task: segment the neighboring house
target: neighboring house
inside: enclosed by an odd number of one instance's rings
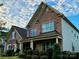
[[[27,25],[27,27],[26,25],[27,31],[24,29],[17,27],[13,26],[10,31],[10,40],[14,40],[14,39],[18,41],[20,43],[20,47],[21,53],[23,49],[28,48],[36,49],[40,51],[42,50],[46,50],[50,48],[54,48],[55,43],[56,44],[59,44],[61,48],[61,50],[66,51],[72,51],[79,52],[79,30],[67,19],[64,15],[60,13],[56,10],[48,5],[42,2],[39,6],[35,13],[34,14],[30,21]],[[13,34],[15,33],[15,38]],[[22,36],[23,35],[25,36]]]
[[[8,36],[8,32],[5,32],[1,31],[0,34],[0,49],[3,49],[1,51],[5,52],[7,48],[7,42]]]
[[[10,50],[8,49],[13,49],[15,51],[18,49],[20,49],[21,53],[22,51],[21,52],[22,48],[22,43],[21,45],[22,40],[25,40],[27,35],[26,29],[21,28],[16,26],[12,26],[11,30],[9,32],[9,39],[8,44],[9,42],[8,47],[7,49]]]

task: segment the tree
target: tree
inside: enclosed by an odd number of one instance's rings
[[[5,21],[1,20],[0,21],[0,41],[3,41],[1,40],[2,34],[2,32],[3,28],[2,30],[3,26],[7,23]],[[2,45],[3,46],[1,42],[0,47],[0,56],[2,53],[3,49]]]
[[[1,28],[1,27],[5,25],[7,23],[5,21],[1,20],[0,21],[0,30]]]
[[[3,6],[3,4],[0,4],[0,6]]]
[[[0,21],[0,39],[1,37],[1,33],[3,26],[7,23],[5,21],[1,20]]]

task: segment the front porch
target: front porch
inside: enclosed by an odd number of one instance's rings
[[[38,36],[30,37],[26,37],[28,38],[21,41],[17,41],[16,46],[14,49],[16,50],[19,49],[20,51],[21,54],[25,49],[30,48],[33,50],[40,50],[38,51],[46,50],[50,48],[53,48],[54,46],[54,44],[59,44],[62,50],[62,36],[56,32],[49,32],[47,33],[43,33]]]
[[[31,39],[30,42],[24,42],[23,45],[23,50],[26,48],[31,48],[33,50],[39,50],[40,51],[45,50],[45,51],[51,48],[55,48],[54,47],[55,44],[59,44],[62,50],[62,39],[58,37],[60,36],[55,36],[57,37],[52,37],[51,39],[51,36],[48,40],[47,37],[45,40],[44,38],[38,39],[34,40],[36,39]]]
[[[62,47],[62,43],[61,39],[58,39],[58,42],[54,37],[53,39],[41,40],[32,42],[35,44],[33,44],[34,50],[36,50],[43,51],[41,50],[47,51],[49,49],[54,48],[55,43],[56,44],[57,44],[61,45],[59,46]]]

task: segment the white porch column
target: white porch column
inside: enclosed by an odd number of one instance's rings
[[[14,50],[16,53],[17,48],[17,44],[14,44]]]
[[[56,44],[58,44],[58,35],[56,38]]]
[[[4,52],[6,52],[6,44],[5,42],[4,48]]]
[[[33,51],[33,40],[30,40],[30,47]]]
[[[20,52],[18,53],[22,53],[23,51],[23,43],[20,42],[19,45]]]

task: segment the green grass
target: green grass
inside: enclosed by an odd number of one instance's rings
[[[19,59],[21,58],[15,57],[0,57],[0,59]]]

